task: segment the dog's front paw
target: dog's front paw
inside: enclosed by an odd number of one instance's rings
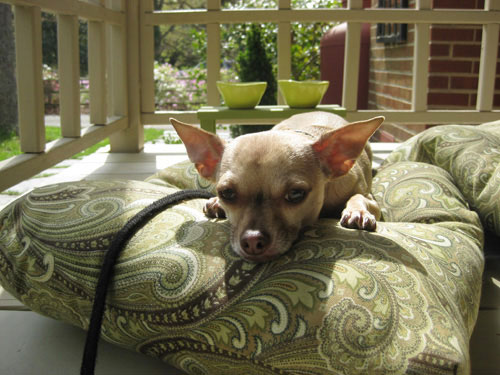
[[[223,208],[220,206],[218,197],[214,197],[209,199],[205,205],[203,210],[206,216],[210,217],[211,218],[225,218],[226,214]]]
[[[376,227],[376,220],[375,216],[366,210],[350,210],[347,208],[342,211],[340,224],[344,227],[354,229],[358,229],[370,231],[375,231]]]

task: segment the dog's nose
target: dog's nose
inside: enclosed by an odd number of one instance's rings
[[[241,247],[247,254],[252,255],[259,255],[265,253],[269,245],[270,241],[270,237],[267,233],[256,230],[246,230],[241,237],[240,242]]]

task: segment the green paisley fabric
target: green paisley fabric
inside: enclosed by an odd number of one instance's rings
[[[203,200],[186,201],[164,211],[143,227],[130,241],[119,257],[105,312],[102,335],[109,342],[161,359],[189,374],[465,374],[470,372],[468,341],[477,317],[481,287],[483,232],[479,216],[469,208],[469,202],[450,171],[428,163],[401,157],[404,151],[400,150],[379,171],[373,183],[373,193],[382,208],[384,219],[373,233],[342,228],[336,219],[323,219],[306,230],[290,251],[275,261],[263,264],[245,262],[234,254],[229,245],[229,227],[227,221],[207,219],[202,212]],[[180,188],[212,188],[211,184],[201,179],[189,163],[182,163],[150,177],[149,182],[127,181],[82,181],[37,188],[0,212],[0,284],[34,311],[87,329],[94,291],[103,257],[114,236],[130,217],[155,200]]]
[[[500,120],[478,126],[449,125],[432,128],[418,136],[411,139],[402,145],[388,157],[385,164],[406,160],[420,161],[438,166],[448,171],[452,176],[456,185],[460,190],[471,207],[478,212],[485,227],[500,236]]]

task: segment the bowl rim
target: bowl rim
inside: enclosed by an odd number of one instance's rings
[[[309,84],[313,84],[320,85],[330,83],[330,81],[326,80],[295,80],[289,79],[287,80],[278,80],[278,83],[294,83],[303,84],[301,83]]]
[[[265,81],[260,81],[244,82],[240,82],[222,81],[216,81],[217,85],[222,85],[233,86],[237,87],[238,86],[251,86],[255,85],[255,86],[259,85],[263,85],[263,84],[267,85],[267,82]]]

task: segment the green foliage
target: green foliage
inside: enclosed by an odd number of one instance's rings
[[[315,80],[320,79],[320,40],[324,33],[337,24],[333,23],[298,23],[292,23],[292,47],[291,51],[292,79],[302,80],[309,79]],[[226,24],[221,26],[222,60],[224,66],[234,66],[241,50],[245,48],[246,39],[252,24]],[[277,23],[265,23],[261,25],[261,36],[272,62],[275,72],[277,61]],[[277,7],[277,0],[250,0],[248,1],[223,1],[223,8],[230,9],[273,8]],[[334,8],[342,6],[340,0],[318,0],[314,1],[308,0],[291,0],[292,8]],[[200,63],[206,61],[206,31],[191,29],[192,45],[194,50],[198,51]]]
[[[156,107],[161,110],[194,110],[205,104],[207,100],[206,95],[206,81],[207,71],[205,67],[197,66],[190,68],[185,68],[179,69],[168,63],[159,64],[155,62],[154,70],[155,88],[155,99]],[[234,80],[236,77],[233,70],[225,69],[221,69],[221,79],[226,80]]]
[[[155,60],[161,64],[167,63],[177,68],[186,67],[193,67],[199,63],[199,53],[197,49],[193,48],[185,48],[191,46],[193,39],[192,33],[198,30],[203,30],[207,27],[204,25],[158,25],[154,27],[154,38]],[[154,10],[161,10],[201,9],[206,7],[206,0],[154,0]]]
[[[246,38],[246,45],[244,49],[240,51],[237,60],[238,65],[237,68],[241,82],[263,81],[267,82],[267,87],[260,104],[272,105],[276,103],[277,82],[273,70],[273,66],[262,37],[261,32],[261,26],[256,24],[252,24]]]
[[[4,132],[0,133],[0,160],[4,160],[10,158],[11,156],[19,154],[20,150],[19,139],[15,131],[13,131],[8,133]]]
[[[21,154],[19,136],[14,132],[9,133],[0,133],[0,160],[4,160],[16,155]],[[60,128],[50,126],[46,126],[46,143],[50,142],[60,138],[61,134]]]
[[[0,4],[0,132],[9,134],[18,131],[17,93],[15,61],[16,61],[15,54],[14,31],[13,22],[13,16],[10,4]]]
[[[53,68],[57,68],[58,64],[57,35],[57,18],[55,14],[42,12],[42,55],[43,63]],[[88,75],[88,60],[87,35],[88,23],[81,20],[79,20],[79,44],[80,76],[83,77]]]
[[[12,157],[21,154],[19,136],[14,132],[9,133],[0,133],[0,160],[4,160]],[[168,139],[162,136],[164,132],[162,129],[146,128],[144,131],[144,138],[145,142],[153,141],[163,137],[167,143],[177,143],[175,142],[168,142]],[[85,156],[92,154],[100,148],[109,144],[109,139],[104,139],[91,147],[73,156],[72,159],[81,159]],[[61,138],[61,131],[60,127],[50,126],[46,126],[46,143],[56,140]]]
[[[242,82],[263,81],[267,82],[267,88],[261,100],[260,104],[267,105],[271,105],[276,104],[277,84],[273,69],[273,65],[265,46],[261,31],[261,26],[256,24],[252,24],[246,36],[246,45],[240,52],[237,58],[237,67],[241,83]],[[244,134],[267,130],[273,126],[265,125],[243,125],[241,126],[235,126],[231,127],[231,135],[234,137]]]
[[[155,97],[157,108],[164,110],[183,110],[199,108],[202,104],[206,102],[206,71],[196,67],[194,68],[180,70],[168,63],[159,64],[155,62],[154,70],[155,86]]]

